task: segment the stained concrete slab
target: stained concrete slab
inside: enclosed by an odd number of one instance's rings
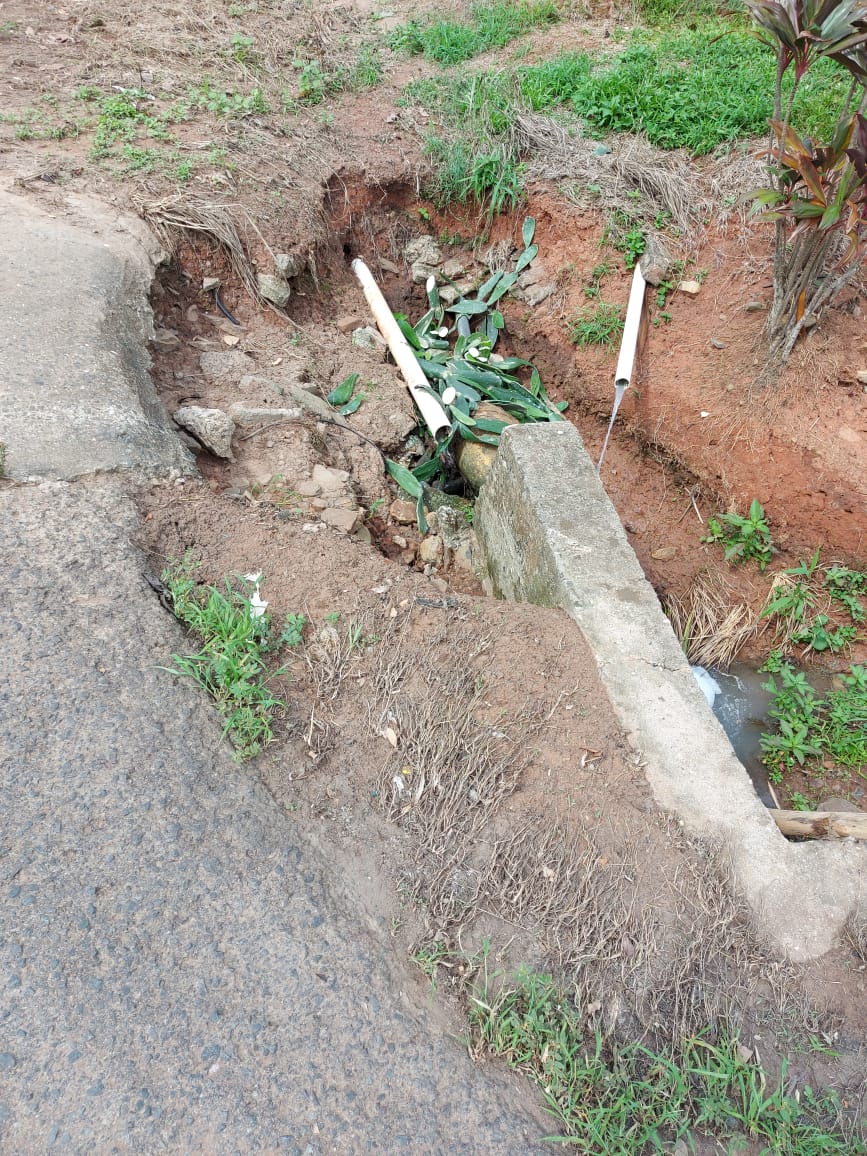
[[[117,478],[101,482],[0,488],[0,772],[0,1151],[18,1156],[47,1152],[215,1152],[501,1154],[543,1153],[544,1122],[533,1115],[531,1085],[493,1065],[477,1068],[430,1003],[428,986],[416,968],[395,956],[388,929],[337,874],[299,820],[279,807],[258,780],[255,767],[233,764],[215,712],[197,688],[160,669],[185,640],[142,577],[143,560],[130,544],[137,517]]]
[[[570,423],[515,426],[505,429],[493,470],[478,499],[474,525],[494,591],[504,597],[561,607],[575,620],[592,650],[605,688],[622,724],[645,763],[645,773],[658,803],[678,817],[692,833],[721,842],[729,853],[736,883],[752,911],[756,927],[773,945],[797,959],[812,959],[830,949],[867,883],[867,849],[861,843],[793,845],[783,837],[758,798],[750,780],[700,690],[653,589],[647,581],[577,431]]]
[[[36,198],[0,189],[0,441],[7,445],[5,473],[15,479],[42,478],[71,479],[98,471],[131,470],[156,475],[175,469],[189,474],[193,460],[178,439],[150,381],[146,342],[152,333],[152,319],[146,296],[160,249],[138,223],[110,216],[99,203],[79,201],[75,208],[41,207]]]

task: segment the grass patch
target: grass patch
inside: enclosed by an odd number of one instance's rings
[[[191,679],[212,696],[225,721],[223,734],[232,740],[237,761],[255,756],[273,739],[272,719],[285,707],[284,700],[270,689],[269,685],[287,673],[285,667],[275,667],[271,656],[282,647],[299,645],[305,620],[301,615],[288,615],[280,634],[275,636],[271,620],[259,595],[260,576],[238,577],[239,590],[226,578],[224,589],[197,584],[194,575],[198,564],[188,558],[170,563],[162,575],[175,614],[203,646],[193,655],[173,655],[171,672]]]
[[[777,725],[774,732],[761,735],[763,756],[771,781],[780,782],[785,771],[800,767],[821,769],[822,762],[828,758],[838,767],[853,769],[862,774],[867,764],[867,667],[854,665],[839,680],[840,685],[822,697],[812,688],[803,672],[798,672],[789,663],[775,663],[776,669],[764,686],[775,697],[768,713]]]
[[[638,1043],[617,1048],[585,1028],[586,1020],[550,976],[523,970],[499,988],[485,977],[483,987],[470,1001],[471,1039],[478,1053],[493,1053],[537,1082],[559,1129],[551,1138],[589,1156],[622,1156],[667,1151],[680,1139],[691,1149],[698,1137],[714,1137],[730,1151],[744,1150],[750,1142],[761,1145],[762,1152],[802,1156],[857,1156],[867,1150],[859,1140],[840,1131],[840,1099],[832,1092],[815,1093],[805,1086],[796,1097],[785,1092],[785,1066],[779,1082],[773,1082],[735,1038],[708,1034],[684,1040],[677,1050],[655,1052]]]
[[[726,143],[766,134],[772,110],[775,64],[773,56],[739,23],[715,21],[693,30],[661,33],[636,33],[631,44],[616,56],[568,53],[537,64],[470,73],[462,70],[414,82],[405,89],[403,103],[422,105],[439,117],[441,127],[429,135],[425,144],[435,172],[429,194],[438,205],[492,195],[498,181],[510,189],[505,208],[522,193],[522,144],[514,129],[519,112],[547,113],[596,137],[612,133],[643,133],[655,147],[705,154]],[[839,103],[848,83],[843,71],[829,61],[821,61],[803,81],[795,101],[792,124],[802,133],[819,140],[831,133]]]
[[[421,56],[445,66],[458,64],[491,49],[503,47],[511,41],[536,27],[555,24],[562,18],[559,5],[551,0],[496,0],[492,3],[474,3],[470,6],[469,20],[465,22],[430,17],[412,20],[392,34],[391,43],[393,48]]]
[[[582,347],[597,345],[609,348],[613,347],[622,335],[624,326],[624,317],[622,308],[618,305],[609,304],[599,300],[594,307],[587,307],[579,311],[569,324],[569,337],[577,345]]]

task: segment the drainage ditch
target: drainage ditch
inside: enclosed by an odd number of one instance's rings
[[[266,313],[253,311],[225,255],[203,243],[185,243],[179,262],[155,287],[157,378],[170,411],[186,406],[225,407],[244,414],[232,461],[200,452],[200,465],[212,488],[244,501],[277,503],[287,518],[317,513],[369,541],[395,562],[424,570],[461,592],[479,592],[479,561],[466,525],[473,519],[473,489],[465,484],[453,456],[446,456],[438,489],[451,492],[447,511],[460,509],[464,525],[423,538],[406,508],[408,498],[385,485],[379,451],[410,468],[424,458],[425,444],[400,380],[385,356],[348,265],[358,255],[371,266],[393,309],[414,321],[428,306],[423,277],[414,276],[405,254],[426,237],[439,257],[429,268],[442,286],[470,296],[487,273],[514,253],[524,217],[498,219],[479,242],[480,224],[465,214],[437,214],[403,184],[382,188],[334,183],[325,197],[333,244],[293,280],[290,326]],[[689,454],[697,423],[692,412],[677,415],[668,395],[654,402],[665,341],[677,342],[676,316],[660,334],[659,310],[652,306],[650,338],[635,389],[629,391],[607,452],[603,481],[645,575],[662,601],[684,596],[698,577],[718,572],[730,600],[757,612],[768,584],[748,568],[719,570],[719,550],[702,543],[709,517],[739,502],[756,475],[743,428],[728,447],[701,411],[698,426],[718,448],[716,471],[708,471],[706,452]],[[568,402],[567,419],[577,427],[591,455],[600,450],[612,399],[613,353],[578,348],[569,340],[569,320],[592,286],[599,290],[598,223],[584,221],[573,234],[544,195],[531,204],[539,253],[521,283],[500,302],[504,323],[499,350],[506,356],[524,357],[536,365],[553,402]],[[748,664],[731,676],[712,670],[722,693],[714,707],[764,802],[774,804],[757,747],[760,709],[766,706],[754,670],[767,652],[767,639],[755,635],[746,638],[740,654]],[[867,526],[867,517],[841,481],[824,478],[822,493],[834,498],[781,520],[781,561],[792,561],[813,543],[825,541],[835,557],[857,566],[853,543]],[[296,407],[299,397],[328,393],[355,373],[361,374],[346,421],[360,436],[341,431],[338,452],[327,412],[315,405],[301,430],[265,416],[271,411]],[[294,483],[318,465],[342,482],[336,493]],[[605,294],[625,301],[630,274],[608,263]],[[227,310],[218,314],[202,285],[217,279]],[[803,474],[798,449],[789,453],[790,474]],[[742,412],[742,397],[729,407]]]

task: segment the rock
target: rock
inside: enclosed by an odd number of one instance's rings
[[[403,255],[408,264],[422,263],[428,266],[439,266],[443,260],[442,251],[434,238],[428,235],[422,235],[409,242],[403,250]]]
[[[402,550],[407,548],[408,545],[407,540],[404,536],[396,534],[392,536],[392,542],[397,548]]]
[[[678,286],[679,291],[690,296],[697,296],[701,289],[701,283],[694,280],[680,282]]]
[[[709,343],[714,349],[721,350],[726,348],[726,343],[718,339],[714,338],[710,338]]]
[[[867,385],[867,369],[857,371],[855,376],[858,383],[865,385]]]
[[[196,406],[187,406],[176,410],[173,415],[174,421],[182,428],[191,434],[207,449],[217,457],[233,461],[234,457],[231,447],[231,441],[235,427],[232,418],[222,410],[205,408]]]
[[[301,420],[303,412],[300,407],[291,409],[283,408],[257,408],[247,407],[234,402],[229,409],[229,414],[237,426],[244,428],[249,428],[263,423],[267,424],[272,422]]]
[[[389,514],[392,520],[401,524],[412,524],[416,522],[417,518],[417,512],[416,503],[408,500],[400,499],[396,499],[391,504],[389,508]]]
[[[350,333],[363,325],[363,319],[354,314],[340,316],[335,323],[337,330],[345,335]]]
[[[430,277],[436,275],[437,271],[437,267],[421,261],[416,261],[411,266],[411,278],[414,284],[425,284]]]
[[[173,330],[166,328],[156,328],[152,340],[153,345],[162,350],[169,351],[174,350],[179,348],[181,343],[178,334]]]
[[[803,327],[805,330],[809,330],[815,327],[818,323],[818,317],[813,314],[805,314],[803,318]]]
[[[372,545],[373,541],[372,535],[369,529],[364,524],[359,524],[354,531],[354,537],[368,545]]]
[[[353,345],[360,348],[378,352],[384,355],[386,348],[386,344],[384,340],[377,330],[372,326],[363,326],[353,330],[351,340]]]
[[[276,270],[281,277],[288,280],[299,276],[303,273],[306,266],[306,262],[304,258],[296,254],[288,253],[280,253],[274,255],[274,262]]]
[[[401,564],[409,566],[413,564],[415,560],[415,550],[407,548],[407,549],[400,552],[398,559]]]
[[[460,292],[455,286],[449,285],[444,285],[439,288],[439,296],[442,304],[449,308],[461,296]]]
[[[320,494],[321,490],[320,484],[312,479],[305,479],[294,486],[295,491],[304,497],[312,498],[316,497]]]
[[[427,565],[440,565],[443,555],[443,543],[441,538],[437,535],[430,535],[422,540],[418,548],[418,557],[420,561]]]
[[[640,268],[647,283],[654,287],[658,287],[662,282],[668,280],[671,274],[674,263],[670,253],[659,235],[651,233],[647,236],[645,250],[640,259]]]
[[[764,311],[766,307],[764,303],[760,301],[751,300],[746,303],[744,307],[744,312],[749,313],[755,313]]]
[[[321,519],[324,523],[345,533],[350,534],[355,530],[360,518],[360,513],[358,509],[352,510],[334,507],[330,507],[323,510],[321,514]]]
[[[320,487],[323,492],[337,492],[345,488],[350,478],[348,471],[326,467],[318,463],[313,469],[312,480]]]
[[[472,572],[475,568],[475,559],[478,547],[475,534],[467,520],[466,512],[449,506],[445,506],[440,509],[438,514],[440,534],[443,542],[445,560],[455,566]]]
[[[552,282],[547,284],[533,285],[525,291],[525,301],[532,307],[536,307],[553,294],[555,290],[555,286]]]
[[[284,278],[271,274],[257,273],[257,287],[262,298],[279,309],[284,309],[290,299],[291,293],[290,287]]]
[[[477,492],[487,479],[496,456],[497,447],[482,443],[465,441],[459,437],[454,442],[456,459],[459,471],[471,487]],[[509,424],[517,424],[516,420],[504,410],[490,402],[484,401],[477,406],[474,416],[503,421]]]
[[[207,293],[213,292],[221,287],[221,279],[217,277],[204,277],[202,283],[202,290]]]
[[[400,270],[398,266],[391,261],[379,256],[378,261],[381,270],[396,275],[400,275]]]
[[[463,263],[459,258],[454,257],[447,260],[442,266],[441,273],[449,279],[456,280],[465,274],[465,267]]]
[[[850,801],[840,797],[828,797],[820,802],[815,809],[820,812],[834,812],[861,813],[861,809],[856,805]]]
[[[652,551],[651,557],[655,560],[664,561],[669,561],[676,557],[678,550],[676,546],[664,546]]]
[[[213,384],[234,384],[239,382],[244,375],[251,374],[255,368],[255,364],[250,356],[240,351],[203,352],[200,356],[199,361],[200,369],[207,380]]]

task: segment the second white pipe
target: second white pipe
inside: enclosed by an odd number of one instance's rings
[[[414,401],[432,435],[436,439],[451,429],[451,423],[446,412],[431,391],[427,378],[416,357],[412,348],[402,332],[388,304],[365,263],[357,258],[351,263],[352,270],[359,281],[378,327],[389,348],[396,363],[407,384]]]
[[[633,371],[640,326],[643,310],[646,282],[640,264],[636,264],[625,318],[622,342],[615,373],[615,387],[630,385]]]

